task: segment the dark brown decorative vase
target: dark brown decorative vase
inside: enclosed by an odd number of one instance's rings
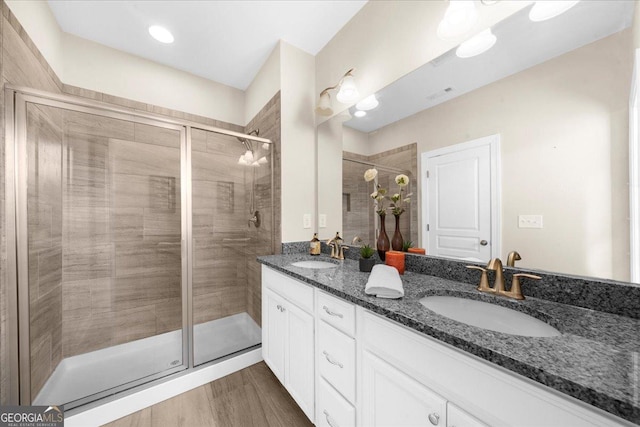
[[[395,231],[393,237],[391,241],[391,246],[394,251],[402,251],[404,242],[400,230],[400,215],[395,215],[394,213],[395,221]]]
[[[377,251],[380,258],[383,262],[385,259],[385,254],[390,248],[390,243],[387,233],[386,235],[385,223],[386,215],[379,215],[380,219],[380,231],[376,243]]]

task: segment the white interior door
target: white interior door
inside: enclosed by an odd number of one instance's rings
[[[497,163],[497,148],[492,146],[498,139],[497,135],[423,154],[423,194],[423,214],[426,220],[424,245],[430,255],[482,261],[487,261],[499,253],[499,245],[494,217],[497,213],[497,203],[494,199],[497,186],[496,169],[493,165]]]

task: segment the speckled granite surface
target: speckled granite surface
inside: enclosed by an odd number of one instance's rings
[[[290,254],[259,257],[259,262],[418,331],[449,344],[634,423],[640,424],[640,320],[632,318],[531,297],[523,301],[516,301],[481,293],[475,290],[475,278],[466,283],[407,271],[402,278],[406,296],[399,300],[385,300],[365,295],[364,290],[369,273],[359,272],[356,261],[345,260],[332,269],[318,270],[293,267],[292,262],[319,258],[301,254]],[[423,307],[418,300],[427,295],[456,295],[490,302],[525,312],[549,323],[562,332],[560,337],[538,338],[510,335],[477,328],[441,316]],[[320,260],[330,259],[322,254]]]

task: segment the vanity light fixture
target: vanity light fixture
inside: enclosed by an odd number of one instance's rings
[[[356,107],[358,110],[367,111],[371,110],[375,108],[379,105],[379,101],[376,99],[375,94],[373,94],[365,98],[356,104]]]
[[[362,110],[358,110],[354,112],[354,116],[360,118],[366,116],[367,112]]]
[[[496,36],[492,32],[490,28],[488,28],[472,37],[459,45],[459,46],[456,50],[456,55],[461,58],[469,58],[484,53],[494,46],[497,40]]]
[[[451,0],[442,20],[439,25],[437,31],[437,36],[441,39],[445,40],[454,39],[463,35],[470,31],[478,20],[478,14],[473,0]]]
[[[544,0],[542,1],[536,1],[529,13],[529,17],[531,21],[538,22],[550,19],[556,17],[565,12],[577,4],[580,0]]]
[[[349,103],[354,101],[360,96],[352,74],[355,69],[351,69],[347,71],[336,85],[325,89],[321,92],[317,106],[315,110],[316,113],[325,116],[329,116],[333,114],[333,110],[331,105],[331,101],[329,91],[339,88],[336,97],[337,100],[342,103]]]
[[[170,31],[163,27],[157,25],[153,25],[148,28],[148,32],[153,38],[162,43],[169,44],[174,42],[174,38]]]

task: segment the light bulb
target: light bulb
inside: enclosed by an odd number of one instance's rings
[[[379,105],[379,103],[374,94],[371,95],[365,98],[356,104],[356,108],[359,110],[366,111],[371,110],[375,108]]]
[[[539,22],[553,18],[565,12],[577,4],[580,0],[545,0],[543,1],[536,1],[529,14],[530,21]]]
[[[437,30],[437,36],[444,40],[457,38],[465,34],[471,30],[475,24],[478,18],[478,14],[473,0],[450,0],[450,3],[441,22],[440,23]]]
[[[342,103],[349,103],[355,101],[359,97],[359,93],[356,86],[353,76],[349,75],[344,77],[340,86],[340,89],[336,97],[337,100]]]
[[[461,58],[469,58],[478,55],[487,51],[495,44],[497,40],[496,36],[492,33],[490,28],[479,33],[461,44],[456,51],[456,55]]]
[[[354,112],[354,116],[360,118],[366,116],[366,111],[359,110]]]
[[[241,165],[246,165],[247,163],[244,157],[244,155],[241,155],[239,158],[237,163]]]
[[[270,144],[268,143],[263,143],[262,145],[262,149],[266,151],[268,151],[270,148]]]
[[[247,163],[248,164],[252,162],[253,162],[254,158],[253,153],[249,150],[247,150],[244,155],[245,160]]]
[[[266,164],[267,162],[267,160],[265,156],[261,157],[258,161],[259,164]]]

